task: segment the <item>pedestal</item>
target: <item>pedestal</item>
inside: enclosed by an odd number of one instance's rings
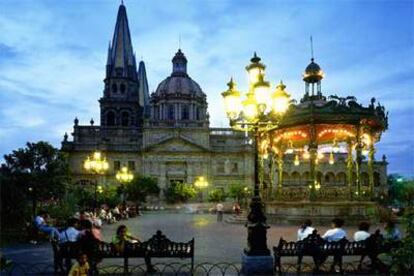
[[[242,272],[241,270],[242,275],[273,275],[273,258],[271,255],[263,256],[249,256],[243,253],[242,256]]]

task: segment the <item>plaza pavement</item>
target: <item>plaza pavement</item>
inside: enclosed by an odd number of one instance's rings
[[[169,238],[174,241],[187,241],[194,237],[195,239],[195,263],[207,262],[212,263],[225,262],[240,263],[242,250],[246,245],[246,241],[247,233],[246,228],[242,225],[216,221],[216,216],[211,214],[193,214],[158,212],[151,212],[139,217],[123,220],[115,224],[108,225],[104,225],[102,231],[104,240],[110,242],[113,235],[119,225],[123,224],[127,225],[131,233],[142,240],[147,240],[159,229]],[[46,243],[35,245],[23,244],[1,249],[1,251],[6,257],[11,259],[18,263],[53,263],[53,254],[50,244]],[[268,232],[268,245],[270,250],[273,245],[276,245],[281,237],[288,240],[296,240],[297,226],[284,226],[272,225]],[[348,234],[348,238],[352,238],[353,234],[356,230],[356,226],[347,226],[345,228]],[[161,260],[154,260],[154,263],[159,262],[182,262],[178,259],[163,259]],[[122,264],[122,260],[104,260],[108,264]],[[329,226],[316,227],[320,233],[324,233]],[[143,260],[139,259],[130,261],[131,264],[143,263]],[[370,229],[373,231],[377,228],[375,226]]]

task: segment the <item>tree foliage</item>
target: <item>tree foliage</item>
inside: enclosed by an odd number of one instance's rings
[[[24,210],[28,207],[28,203],[32,200],[35,204],[39,201],[43,201],[64,197],[66,185],[69,181],[69,169],[66,155],[62,153],[47,142],[41,141],[36,143],[27,143],[25,148],[20,148],[4,156],[5,163],[1,164],[0,173],[1,197],[1,212],[3,218],[8,217],[21,219],[24,214]]]
[[[414,180],[407,180],[397,175],[389,175],[388,182],[390,191],[390,195],[391,203],[398,206],[403,207],[407,207],[414,206]]]
[[[245,198],[248,194],[249,189],[247,185],[244,185],[240,183],[237,182],[235,183],[230,184],[228,193],[229,197],[233,198],[234,199],[239,203],[241,202],[243,198]]]
[[[128,184],[123,184],[126,186],[125,189],[127,199],[132,201],[145,202],[147,196],[151,195],[158,196],[160,191],[158,184],[157,178],[143,176],[139,175],[136,175],[132,181]]]
[[[227,196],[223,189],[219,189],[218,188],[211,190],[208,194],[208,201],[211,202],[220,202],[225,200]]]
[[[185,183],[181,183],[177,182],[176,183],[172,183],[165,191],[165,196],[168,203],[176,203],[180,202],[183,203],[193,198],[197,195],[197,192],[195,188],[191,185]]]

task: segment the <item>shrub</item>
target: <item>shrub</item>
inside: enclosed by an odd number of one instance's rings
[[[208,193],[208,201],[211,202],[220,202],[225,200],[227,196],[223,190],[224,189],[220,189],[216,188]]]

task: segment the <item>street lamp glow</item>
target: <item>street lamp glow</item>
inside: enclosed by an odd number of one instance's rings
[[[98,174],[104,174],[109,168],[109,164],[106,159],[107,158],[103,158],[101,152],[97,151],[92,154],[92,158],[88,156],[86,160],[84,162],[84,169],[89,172],[92,172]]]
[[[231,78],[228,84],[228,90],[224,91],[222,95],[224,99],[224,103],[226,112],[229,117],[234,119],[237,117],[240,112],[242,107],[241,104],[240,92],[236,90],[236,84],[233,80],[232,78]]]
[[[254,96],[256,101],[259,106],[259,109],[262,105],[264,107],[262,111],[263,113],[265,110],[265,108],[269,103],[271,99],[270,90],[270,86],[269,82],[265,81],[264,78],[263,74],[259,74],[258,79],[258,80],[253,86],[254,92]]]
[[[116,179],[120,182],[125,183],[131,182],[133,180],[134,176],[131,172],[129,172],[128,168],[124,166],[124,167],[120,168],[122,169],[118,171],[116,175]]]
[[[208,187],[208,181],[202,176],[201,176],[197,178],[194,184],[196,187],[202,189],[200,188],[204,188]]]
[[[281,80],[279,84],[280,85],[277,85],[276,89],[271,98],[272,110],[272,112],[279,115],[285,113],[289,107],[290,99],[290,95],[285,91],[286,85],[285,86]]]
[[[243,114],[248,121],[253,121],[257,118],[258,114],[258,106],[253,94],[254,93],[249,93],[247,94],[247,98],[244,102],[243,100]]]

